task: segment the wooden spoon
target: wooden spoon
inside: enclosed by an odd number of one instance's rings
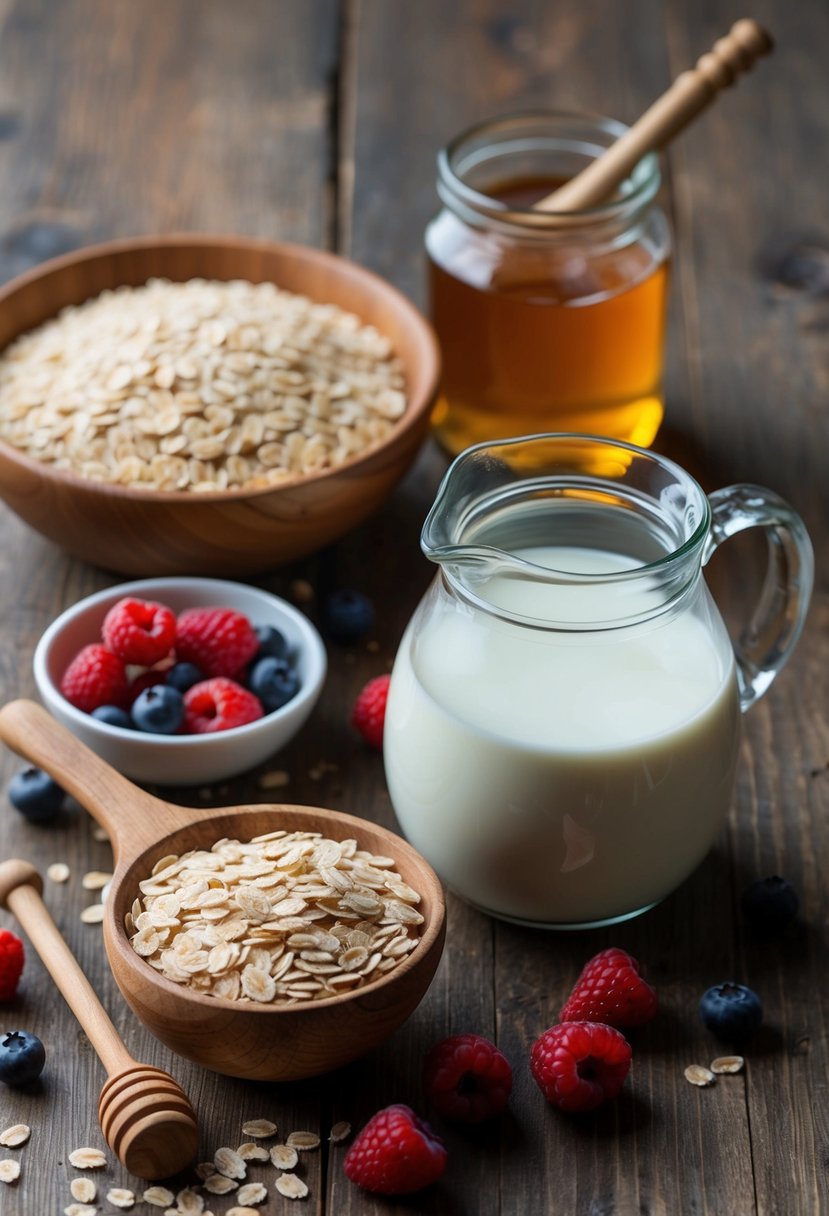
[[[105,949],[116,981],[129,1006],[153,1034],[176,1052],[211,1069],[237,1077],[261,1080],[294,1080],[329,1071],[366,1053],[389,1035],[409,1016],[426,992],[440,960],[445,934],[445,905],[441,885],[428,863],[403,839],[379,825],[331,810],[287,805],[257,805],[196,810],[167,803],[138,788],[83,745],[43,709],[30,701],[15,701],[0,709],[0,738],[20,754],[49,773],[94,816],[111,837],[116,861],[103,921]],[[422,896],[419,909],[425,918],[419,944],[397,967],[359,989],[328,998],[286,1005],[239,1002],[206,995],[163,977],[134,952],[126,934],[125,917],[139,892],[139,883],[162,857],[195,849],[208,849],[225,836],[244,841],[276,829],[317,832],[336,841],[355,837],[363,848],[394,858],[398,872]]]
[[[165,1179],[185,1168],[195,1158],[198,1142],[198,1130],[195,1115],[185,1094],[171,1076],[157,1068],[139,1063],[129,1054],[86,977],[57,928],[41,898],[43,880],[27,861],[9,860],[0,864],[0,905],[11,910],[25,930],[58,987],[86,1033],[109,1076],[100,1094],[99,1117],[105,1140],[131,1174],[146,1180]]]
[[[698,114],[711,103],[721,90],[733,84],[741,73],[747,72],[760,57],[770,53],[774,45],[771,35],[752,19],[742,19],[734,24],[728,34],[716,42],[710,51],[701,57],[694,68],[683,72],[665,93],[653,103],[630,129],[576,176],[534,205],[535,210],[569,212],[585,210],[607,200],[647,153],[663,147]]]

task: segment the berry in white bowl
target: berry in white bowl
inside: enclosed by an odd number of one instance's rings
[[[169,576],[121,584],[81,600],[61,614],[42,635],[34,654],[34,674],[40,696],[51,713],[83,742],[124,775],[140,782],[182,786],[208,784],[235,776],[264,762],[292,739],[308,717],[322,689],[327,667],[324,645],[312,623],[291,605],[262,589],[224,580]],[[97,651],[91,655],[89,684],[83,662],[68,676],[83,651],[109,643],[117,648],[118,631],[104,626],[109,613],[125,599],[166,606],[179,621],[194,609],[203,621],[206,609],[222,610],[220,617],[244,616],[257,634],[259,650],[255,655],[242,639],[230,637],[214,648],[190,630],[181,656],[174,649],[145,672],[130,660],[129,642],[122,660],[131,692],[143,681],[145,702],[156,683],[162,689],[174,666],[193,668],[202,679],[187,686],[188,671],[175,673],[183,678],[177,690],[193,711],[184,715],[180,729],[193,733],[158,733],[146,726],[152,715],[142,717],[137,697],[131,710],[131,697],[114,677],[109,683],[116,696],[115,706],[99,700],[96,679]],[[244,660],[274,658],[274,649],[285,649],[276,666],[281,681],[274,692],[272,678],[262,688],[261,715],[229,728],[220,720],[212,730],[205,715],[222,715],[229,677],[215,673],[210,660],[232,651],[239,644]],[[164,649],[162,622],[138,621],[136,627],[150,634],[160,632],[159,651]],[[119,708],[130,716],[130,725],[117,725],[118,715],[101,713],[101,708]],[[130,622],[121,621],[121,635],[130,635]],[[191,661],[201,655],[208,671]],[[263,671],[273,678],[273,661]],[[247,677],[235,672],[239,683]]]

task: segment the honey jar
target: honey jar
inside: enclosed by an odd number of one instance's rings
[[[438,155],[438,190],[443,206],[426,231],[431,316],[442,347],[443,380],[434,419],[439,439],[455,455],[473,443],[541,432],[583,431],[646,446],[653,441],[663,417],[662,377],[670,233],[667,219],[655,201],[661,180],[657,156],[646,155],[610,201],[577,213],[534,210],[535,204],[585,167],[628,128],[606,117],[556,113],[530,113],[488,121],[461,134]]]

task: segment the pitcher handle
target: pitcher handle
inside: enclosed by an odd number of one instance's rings
[[[712,514],[711,528],[703,549],[702,564],[706,564],[716,549],[728,538],[749,527],[763,527],[767,538],[768,562],[764,583],[756,606],[746,626],[734,644],[741,708],[744,712],[764,693],[790,656],[804,624],[812,588],[814,571],[813,549],[803,521],[790,505],[771,490],[748,484],[738,484],[715,491],[709,497]]]

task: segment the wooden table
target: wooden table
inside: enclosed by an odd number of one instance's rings
[[[677,231],[667,384],[668,420],[656,446],[679,457],[709,488],[742,479],[772,486],[804,514],[818,553],[818,586],[798,654],[768,696],[747,717],[733,815],[712,853],[691,879],[656,911],[612,931],[553,936],[496,923],[451,899],[446,954],[430,994],[411,1021],[376,1054],[326,1079],[278,1087],[234,1082],[173,1059],[128,1013],[105,964],[98,927],[80,923],[82,873],[109,866],[110,854],[77,807],[49,829],[29,827],[3,800],[1,853],[71,866],[66,886],[47,885],[48,904],[134,1055],[174,1072],[202,1117],[203,1155],[240,1141],[243,1119],[268,1116],[283,1130],[318,1129],[324,1140],[336,1119],[360,1126],[379,1107],[402,1100],[424,1110],[419,1078],[424,1049],[446,1034],[475,1030],[496,1039],[515,1065],[515,1089],[508,1117],[479,1133],[445,1130],[451,1164],[440,1185],[404,1203],[379,1202],[347,1183],[337,1147],[302,1158],[311,1193],[304,1210],[332,1213],[426,1212],[494,1216],[729,1213],[804,1216],[829,1210],[827,865],[829,805],[827,511],[829,260],[826,72],[829,14],[819,0],[757,0],[753,13],[778,35],[779,50],[681,139],[667,158],[667,199]],[[433,168],[436,149],[471,120],[534,105],[596,109],[630,120],[740,14],[728,6],[647,0],[611,5],[595,0],[341,0],[141,0],[0,0],[0,274],[5,279],[51,255],[110,236],[176,230],[234,232],[299,241],[347,252],[422,301],[421,233],[434,205]],[[334,585],[359,587],[377,604],[376,646],[331,650],[331,676],[315,718],[277,764],[291,774],[285,800],[332,806],[393,825],[380,757],[362,748],[347,725],[350,704],[364,680],[389,668],[400,634],[430,577],[417,535],[446,460],[430,446],[382,514],[330,552],[256,581],[282,595],[301,577],[320,594]],[[567,1119],[546,1107],[528,1072],[528,1045],[554,1018],[581,963],[610,942],[629,949],[646,964],[663,1001],[660,1018],[635,1037],[633,1074],[620,1101],[585,1120]],[[48,1064],[40,1087],[0,1093],[0,1124],[30,1123],[31,1143],[3,1153],[23,1162],[21,1182],[0,1189],[0,1214],[46,1216],[69,1204],[70,1150],[102,1143],[94,1112],[103,1071],[32,951],[19,995],[2,1013],[2,1026],[33,1029],[47,1044]],[[59,552],[3,509],[0,548],[0,674],[3,698],[32,694],[31,653],[41,631],[64,606],[116,580]],[[703,989],[728,977],[751,984],[765,1000],[766,1026],[750,1050],[747,1072],[700,1091],[683,1080],[683,1068],[718,1054],[695,1012]],[[750,880],[777,871],[800,889],[803,917],[780,940],[760,945],[747,935],[736,912],[739,893]],[[738,621],[756,584],[754,547],[735,541],[711,577],[729,620]],[[267,799],[253,775],[228,787],[184,792],[196,806]],[[137,1186],[114,1161],[99,1183],[100,1204],[110,1184]],[[289,1201],[273,1193],[263,1212],[288,1211]],[[3,784],[19,765],[4,751]],[[208,1206],[220,1215],[232,1199],[214,1198]]]

